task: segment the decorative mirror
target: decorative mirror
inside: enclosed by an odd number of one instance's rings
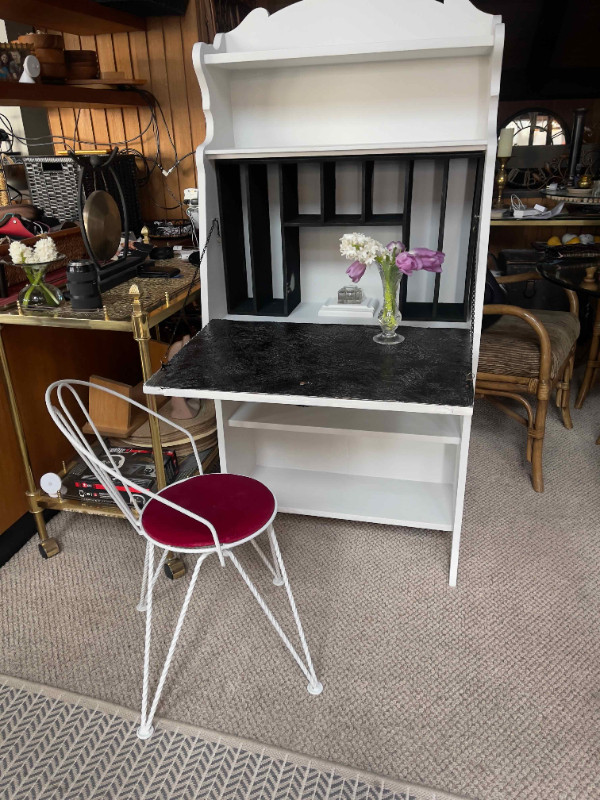
[[[536,152],[529,149],[556,146],[564,147],[570,145],[571,133],[567,125],[555,112],[542,108],[522,109],[504,121],[499,129],[508,128],[513,130],[513,160],[508,170],[507,184],[512,188],[534,190],[543,188],[548,182],[559,177],[560,171],[559,166],[561,151],[557,157],[545,150]]]

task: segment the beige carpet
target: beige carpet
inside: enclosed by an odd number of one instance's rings
[[[476,407],[458,588],[447,588],[449,535],[311,518],[281,516],[278,522],[280,540],[324,692],[319,698],[307,695],[304,680],[232,568],[222,572],[216,560],[203,565],[180,651],[174,662],[159,711],[165,717],[256,740],[364,770],[489,800],[589,800],[600,797],[600,535],[599,448],[594,443],[600,429],[597,390],[583,412],[574,412],[575,430],[566,432],[551,413],[546,448],[546,494],[532,492],[523,462],[522,429],[490,406]],[[143,544],[122,522],[62,514],[51,525],[64,551],[48,563],[40,560],[33,540],[0,573],[1,642],[0,671],[137,709],[140,694],[144,620],[135,608],[143,558]],[[184,580],[173,584],[161,579],[157,585],[157,634],[165,645],[186,586]],[[282,602],[281,595],[264,574],[258,585],[277,609]],[[249,550],[246,562],[258,577],[262,569]]]

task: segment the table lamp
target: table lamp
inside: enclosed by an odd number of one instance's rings
[[[497,152],[497,157],[499,164],[499,168],[495,179],[496,196],[494,208],[502,208],[502,194],[507,181],[506,164],[512,154],[513,140],[513,128],[505,128],[500,131]]]

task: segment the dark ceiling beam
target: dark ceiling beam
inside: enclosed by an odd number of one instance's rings
[[[565,17],[569,9],[569,4],[563,0],[542,0],[539,10],[539,14],[529,54],[527,69],[529,80],[534,88],[537,86],[542,87],[547,81],[547,75],[546,68],[552,65],[556,55],[556,49]]]
[[[531,74],[524,71],[507,69],[503,71],[500,98],[504,101],[547,99],[558,99],[600,98],[600,68],[571,69],[557,68],[545,70],[541,81],[537,79],[532,79]]]

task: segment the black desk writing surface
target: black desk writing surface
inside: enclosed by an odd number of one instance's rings
[[[213,320],[168,364],[146,383],[148,393],[175,394],[186,396],[220,396],[239,393],[304,398],[322,398],[333,401],[362,401],[471,407],[473,400],[471,332],[464,329],[402,327],[405,342],[394,346],[382,346],[372,341],[376,327],[367,326]]]

